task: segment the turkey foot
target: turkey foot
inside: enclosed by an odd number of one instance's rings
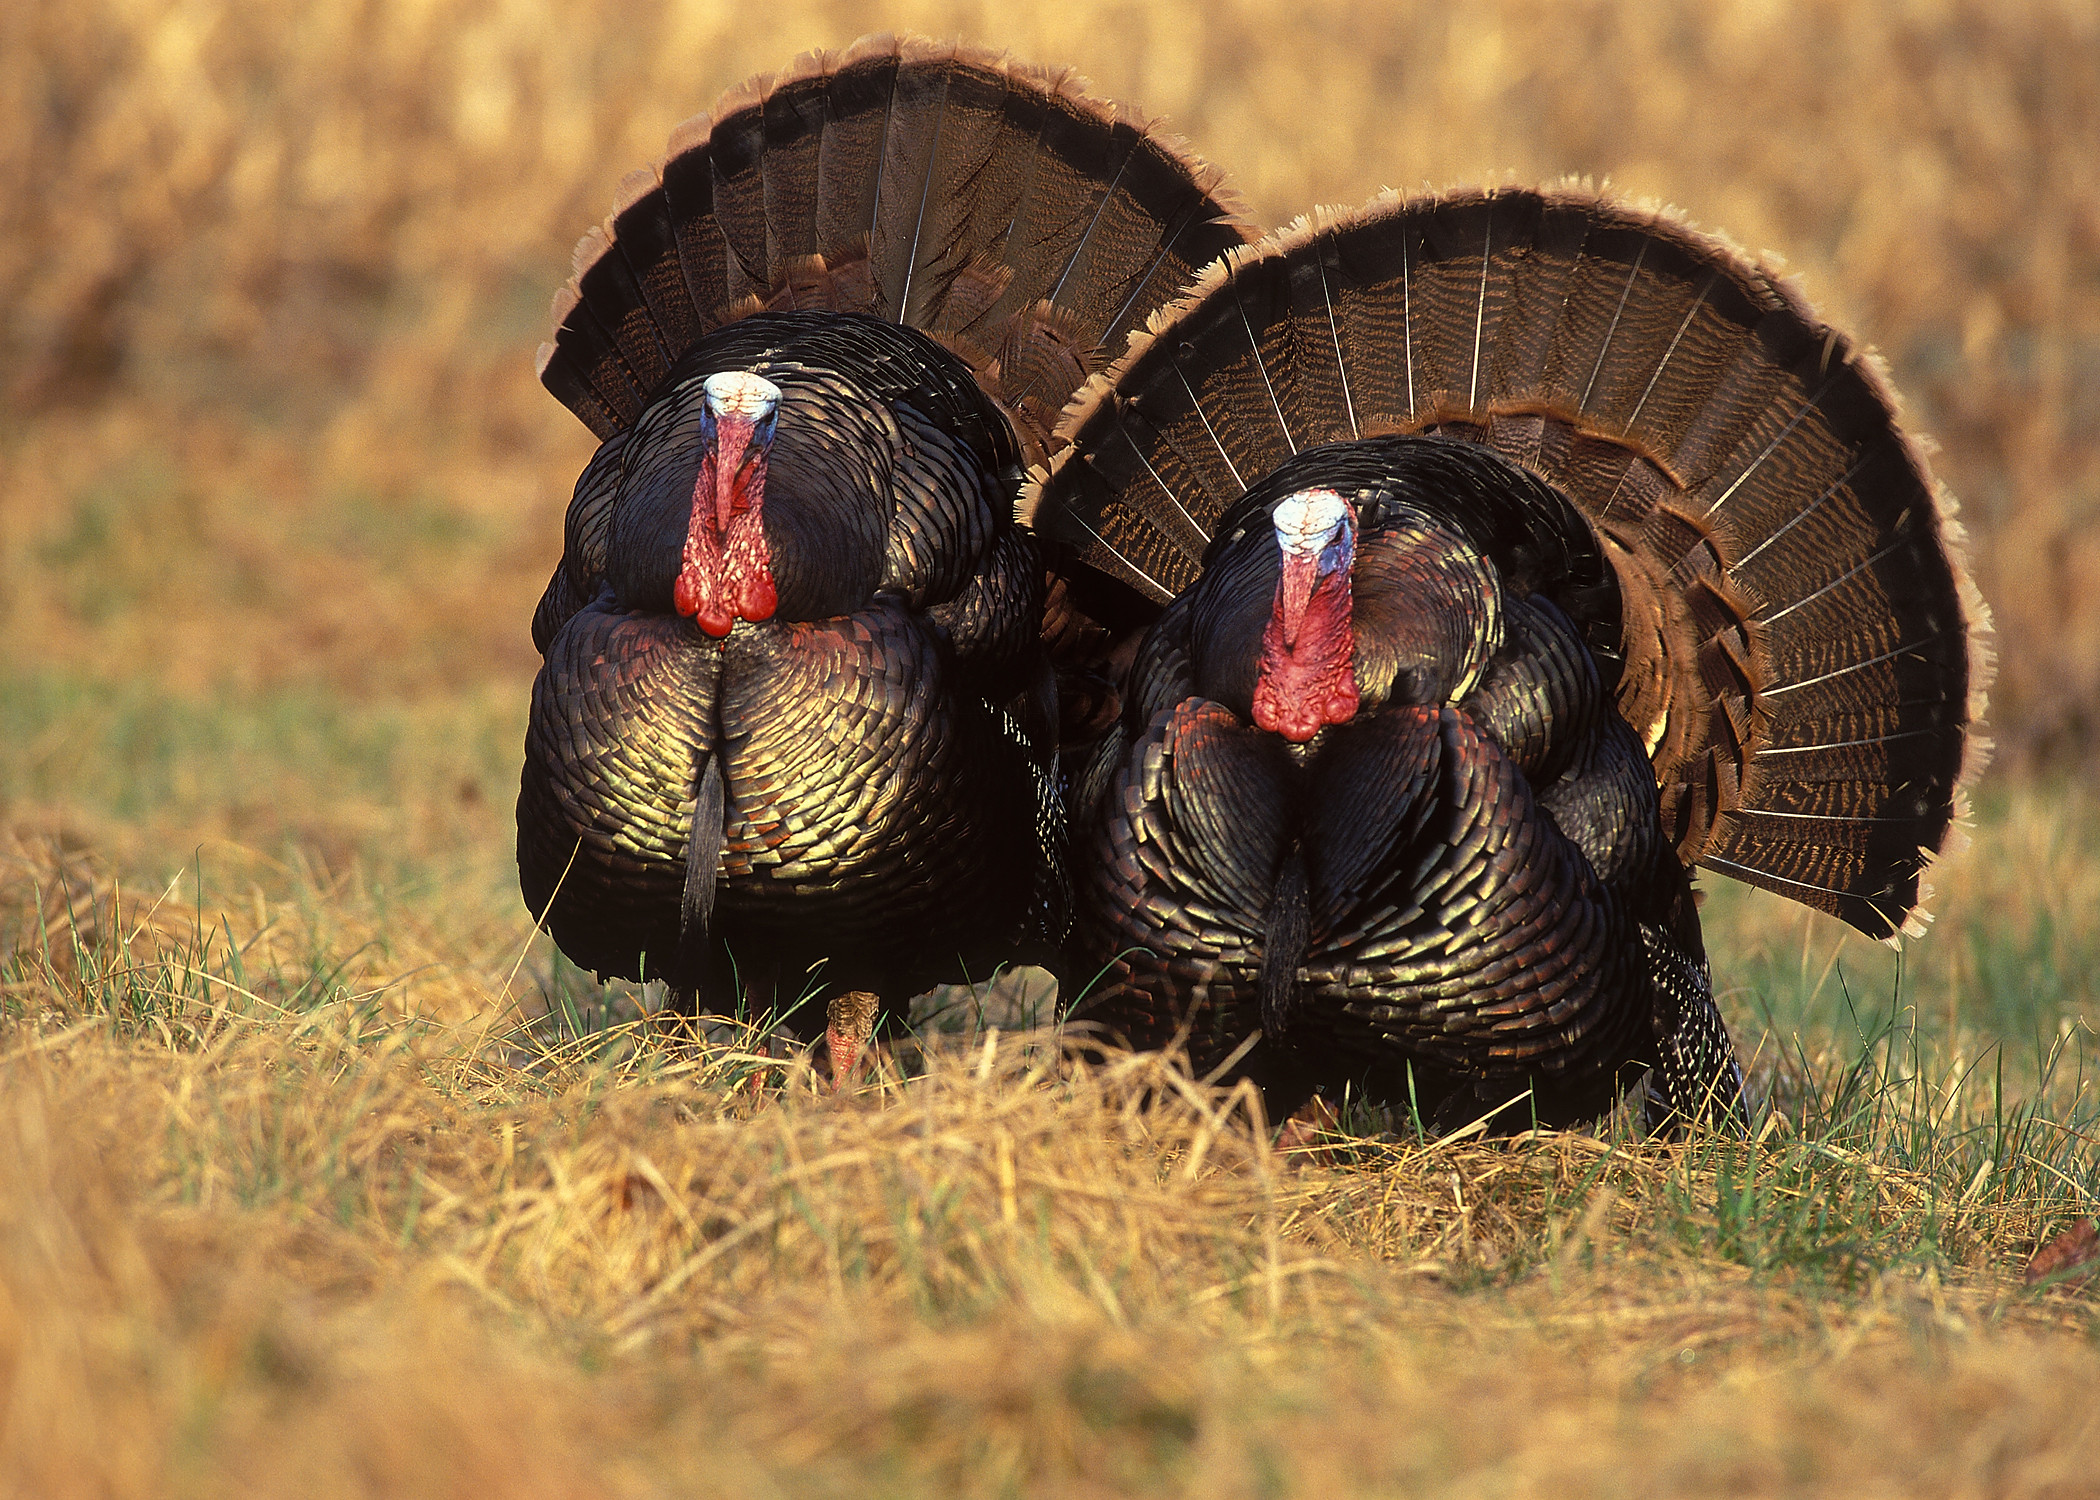
[[[834,1092],[843,1092],[855,1079],[879,1012],[880,996],[868,991],[851,991],[834,997],[828,1002],[825,1041]]]

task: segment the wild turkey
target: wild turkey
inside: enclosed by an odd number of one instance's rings
[[[1955,560],[1958,535],[1874,365],[1770,272],[1668,218],[1570,189],[1381,198],[1359,212],[1315,216],[1216,265],[1074,401],[1059,431],[1070,440],[1023,507],[1107,591],[1161,611],[1137,651],[1120,716],[1076,778],[1074,971],[1103,976],[1080,1012],[1148,1047],[1184,1034],[1197,1070],[1235,1062],[1286,1112],[1315,1088],[1353,1082],[1449,1127],[1509,1105],[1505,1125],[1591,1118],[1650,1067],[1658,1114],[1741,1120],[1740,1072],[1710,989],[1687,871],[1701,864],[1831,912],[1877,938],[1922,930],[1923,868],[1946,841],[1982,757],[1983,610]]]
[[[541,359],[541,380],[603,439],[568,508],[565,551],[532,623],[545,662],[534,690],[517,822],[522,891],[570,959],[603,975],[666,980],[676,1009],[789,1006],[817,965],[816,993],[875,992],[892,1006],[969,958],[1008,957],[1026,936],[1052,940],[1062,928],[1062,809],[1052,768],[1056,709],[1041,641],[1045,573],[1032,537],[1012,519],[1023,464],[1041,458],[1053,415],[1088,371],[1203,264],[1247,237],[1209,169],[1119,106],[1090,98],[1079,81],[957,47],[881,37],[749,83],[674,134],[666,161],[625,180],[612,218],[582,241]]]

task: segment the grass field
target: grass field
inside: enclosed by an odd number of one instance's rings
[[[2100,685],[2100,15],[2092,5],[1581,2],[1432,7],[1087,2],[1015,16],[988,4],[644,5],[631,0],[24,0],[0,18],[0,1493],[44,1496],[837,1494],[2090,1495],[2100,1488],[2100,1315],[2076,1277],[2027,1287],[2029,1256],[2100,1204],[2100,800],[2089,791]],[[1820,307],[1882,348],[1967,518],[2002,661],[1972,848],[1942,867],[1933,932],[1898,955],[1762,895],[1712,882],[1705,914],[1724,1006],[1771,1106],[1754,1146],[1641,1144],[1624,1133],[1421,1144],[1361,1113],[1320,1153],[1278,1156],[1245,1101],[1180,1087],[1150,1062],[1074,1078],[1038,1038],[964,1023],[931,1040],[923,1076],[834,1102],[754,1037],[696,1058],[621,1025],[635,997],[590,983],[530,936],[508,851],[532,652],[526,627],[589,436],[529,378],[546,300],[620,177],[727,84],[882,27],[958,34],[1078,68],[1188,133],[1268,223],[1393,184],[1591,174],[1788,258]]]

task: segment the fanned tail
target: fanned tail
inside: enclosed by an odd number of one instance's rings
[[[1619,708],[1649,749],[1680,856],[1831,912],[1877,938],[1922,931],[1923,869],[1949,841],[1988,745],[1977,733],[1989,671],[1986,612],[1959,563],[1961,531],[1914,443],[1896,427],[1893,397],[1875,360],[1812,315],[1797,291],[1765,266],[1671,218],[1567,187],[1382,197],[1359,211],[1316,214],[1209,267],[1187,297],[1155,316],[1114,368],[1091,379],[1066,410],[1052,467],[1023,503],[1039,530],[1068,547],[1102,590],[1163,602],[1196,577],[1210,533],[1241,492],[1295,453],[1316,445],[1397,432],[1432,432],[1488,445],[1550,480],[1590,519],[1617,574],[1622,602]]]
[[[612,216],[577,246],[574,275],[554,301],[555,337],[539,353],[542,382],[603,439],[628,427],[684,352],[708,331],[764,308],[801,308],[866,313],[920,328],[954,349],[1016,418],[1025,449],[1040,459],[1056,414],[1078,384],[1207,262],[1251,236],[1216,171],[1121,106],[1091,97],[1074,74],[1040,72],[988,51],[887,36],[865,39],[843,53],[808,53],[778,75],[748,81],[674,133],[666,160],[623,181]]]

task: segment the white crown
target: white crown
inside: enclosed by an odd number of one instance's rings
[[[710,375],[703,381],[702,388],[707,408],[715,417],[730,416],[761,420],[777,407],[782,394],[778,386],[756,374],[740,371],[722,371]]]
[[[1287,553],[1298,556],[1316,556],[1331,543],[1350,518],[1348,505],[1336,491],[1322,488],[1297,492],[1278,502],[1271,515],[1280,547]]]

